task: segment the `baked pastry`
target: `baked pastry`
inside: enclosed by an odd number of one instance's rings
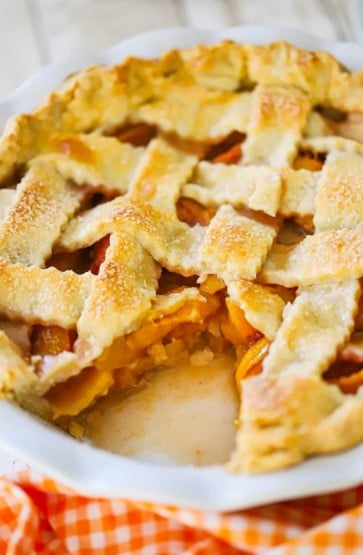
[[[115,67],[92,67],[72,76],[34,112],[11,118],[0,141],[0,314],[0,387],[2,395],[64,426],[112,388],[126,389],[136,384],[148,369],[173,364],[183,356],[207,360],[225,349],[235,352],[237,385],[242,396],[235,450],[227,467],[233,471],[263,471],[293,465],[307,456],[346,448],[363,440],[363,399],[359,389],[363,381],[363,311],[359,304],[363,271],[363,146],[362,142],[363,72],[349,73],[329,53],[302,51],[284,42],[261,46],[225,42],[213,46],[174,50],[153,61],[130,58]]]

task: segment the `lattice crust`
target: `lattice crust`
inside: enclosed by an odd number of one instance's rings
[[[298,89],[293,88],[266,86],[257,86],[253,94],[250,119],[247,128],[247,139],[244,145],[244,152],[243,161],[247,164],[267,163],[274,166],[288,166],[292,163],[297,151],[297,145],[307,121],[307,115],[310,110],[310,103],[305,94]]]
[[[267,225],[238,214],[230,205],[223,205],[219,209],[209,226],[200,248],[199,258],[202,271],[207,274],[216,274],[227,282],[231,279],[243,278],[249,280],[254,280],[263,263],[276,235],[276,230],[273,225]]]
[[[363,96],[362,72],[348,73],[342,69],[334,58],[325,52],[309,52],[298,49],[284,42],[278,42],[268,46],[234,45],[233,63],[231,59],[231,45],[225,42],[214,46],[212,51],[201,47],[165,55],[160,61],[147,61],[130,58],[120,66],[111,68],[93,67],[77,74],[66,82],[62,89],[50,95],[45,103],[33,114],[19,116],[9,121],[0,145],[0,156],[2,163],[0,179],[10,174],[15,163],[22,164],[33,157],[48,142],[52,129],[81,132],[97,129],[115,128],[131,117],[140,121],[143,107],[162,106],[160,98],[165,97],[165,116],[157,111],[148,119],[163,128],[163,119],[168,129],[186,136],[206,139],[223,135],[236,128],[236,122],[240,121],[239,130],[246,130],[251,100],[250,93],[239,94],[230,91],[255,83],[270,85],[298,87],[306,93],[312,105],[322,104],[329,105],[339,110],[361,111]],[[203,119],[207,122],[197,136],[195,130]],[[179,102],[182,97],[188,98],[188,102]],[[211,55],[216,57],[214,62],[210,63]],[[226,81],[229,86],[220,86]],[[184,121],[190,122],[181,127]]]
[[[55,134],[50,143],[44,146],[45,153],[41,153],[29,162],[30,166],[40,163],[55,168],[66,180],[70,180],[74,183],[80,185],[84,184],[108,191],[122,194],[126,192],[144,153],[144,148],[136,148],[113,137],[104,137],[96,133],[88,134],[69,134]]]
[[[362,432],[363,404],[361,396],[345,395],[341,394],[337,387],[326,383],[320,377],[289,373],[285,375],[260,375],[245,381],[243,385],[243,401],[239,418],[243,423],[243,433],[237,435],[237,445],[228,467],[233,472],[247,471],[251,472],[272,470],[295,464],[308,455],[336,451],[353,445],[362,440]]]
[[[50,168],[39,165],[35,165],[25,176],[19,185],[15,202],[10,205],[0,229],[0,256],[14,263],[22,264],[27,266],[34,265],[42,267],[52,251],[53,244],[60,234],[62,228],[72,216],[79,205],[78,197],[60,174]],[[43,233],[46,228],[47,234]]]
[[[225,203],[230,204],[237,208],[243,206],[256,210],[262,211],[271,216],[275,216],[278,212],[286,217],[296,215],[305,216],[314,214],[314,202],[318,180],[321,172],[311,172],[303,169],[295,170],[289,168],[277,169],[266,166],[230,166],[223,164],[213,164],[206,162],[200,162],[195,170],[193,178],[195,182],[186,184],[182,189],[182,195],[193,199],[206,206],[219,205]]]
[[[11,119],[0,142],[0,316],[6,321],[0,323],[0,391],[48,417],[78,414],[120,379],[133,383],[150,361],[147,333],[162,352],[160,329],[209,329],[216,342],[230,336],[239,357],[255,341],[271,345],[261,374],[241,381],[242,401],[237,445],[228,468],[237,471],[257,471],[287,466],[311,454],[339,449],[363,440],[363,404],[361,396],[343,395],[336,386],[328,385],[321,377],[353,331],[363,269],[363,242],[361,231],[363,204],[363,145],[358,141],[339,136],[335,116],[344,117],[344,112],[363,111],[363,72],[349,73],[327,53],[303,51],[282,42],[261,46],[228,43],[169,52],[159,60],[128,59],[116,67],[91,67],[71,77],[34,112]],[[30,340],[38,326],[59,326],[67,339],[61,351],[37,354]],[[184,286],[166,294],[158,294],[158,279],[167,276],[167,271],[185,276]],[[151,123],[153,139],[136,142],[140,147],[127,143],[127,129]],[[281,244],[286,217],[301,226],[293,244]],[[89,270],[70,264],[74,271],[57,269],[88,256],[94,258]],[[253,361],[252,374],[257,373],[262,357]],[[240,142],[224,153],[233,140]],[[295,301],[295,291],[283,289],[299,287]]]
[[[289,168],[284,168],[281,170],[282,194],[281,203],[279,209],[279,213],[285,217],[298,216],[309,216],[315,213],[315,198],[318,181],[320,177],[320,171],[313,172],[302,169],[295,171]]]
[[[301,291],[293,305],[286,305],[283,322],[264,362],[263,374],[244,382],[241,412],[241,425],[237,446],[229,464],[234,471],[258,471],[269,470],[296,463],[307,454],[329,451],[323,434],[334,435],[334,411],[348,410],[342,408],[346,402],[355,415],[356,406],[338,394],[335,387],[319,382],[320,375],[335,358],[338,349],[349,337],[354,325],[354,317],[361,288],[355,279],[340,284],[335,283],[324,286],[312,286]],[[360,432],[335,442],[339,448],[363,439],[363,428]],[[309,438],[312,434],[317,440],[310,446]],[[358,411],[363,415],[363,405]],[[313,429],[319,425],[322,430]]]
[[[2,390],[8,394],[13,394],[14,390],[18,394],[29,392],[36,383],[36,379],[33,371],[33,367],[27,364],[27,363],[24,359],[24,355],[20,348],[12,341],[4,331],[0,331],[0,377]]]
[[[206,162],[200,162],[193,176],[195,183],[186,184],[182,190],[183,196],[193,199],[204,205],[211,206],[226,203],[236,206],[246,206],[255,210],[260,210],[274,217],[280,205],[281,189],[281,178],[279,172],[269,167],[244,167],[230,166],[223,164],[213,164]]]
[[[274,339],[282,321],[282,315],[285,304],[284,300],[276,293],[263,286],[243,280],[230,280],[227,285],[228,293],[230,297],[243,311],[249,323],[255,328],[263,333],[271,342]]]
[[[318,193],[315,199],[315,210],[314,223],[316,230],[320,231],[335,228],[352,228],[361,227],[363,223],[363,157],[354,153],[346,152],[336,152],[332,151],[329,155],[324,166],[318,188]]]
[[[46,325],[58,325],[65,328],[75,328],[82,311],[84,303],[90,293],[94,276],[88,273],[79,275],[72,271],[62,272],[54,268],[41,269],[36,267],[25,267],[19,264],[13,264],[0,257],[0,313],[12,319],[31,324],[38,323]]]
[[[290,246],[274,244],[259,275],[260,282],[280,284],[286,287],[292,287],[310,285],[320,283],[326,283],[334,280],[341,281],[349,278],[362,276],[363,270],[363,237],[360,229],[353,229],[326,231],[307,237],[295,246]]]
[[[248,125],[250,109],[253,99],[251,93],[234,93],[198,88],[191,83],[187,83],[184,92],[188,94],[188,101],[183,103],[183,84],[176,78],[160,85],[160,89],[155,94],[155,99],[137,108],[131,117],[136,121],[141,120],[152,124],[156,123],[164,132],[175,133],[183,137],[192,137],[197,140],[203,140],[207,138],[217,138],[225,135],[234,130],[244,132]]]
[[[292,305],[288,304],[285,309],[283,323],[264,363],[264,371],[265,375],[289,372],[304,375],[320,375],[336,356],[337,349],[348,339],[352,330],[360,291],[359,284],[355,279],[340,283],[332,283],[325,286],[316,285],[308,287],[298,292],[297,298]],[[310,349],[305,349],[308,344]]]
[[[343,431],[341,420],[357,425],[363,415],[362,402],[343,397],[319,378],[335,358],[340,347],[349,339],[354,327],[354,321],[361,289],[358,280],[351,279],[341,283],[335,281],[324,286],[314,285],[300,290],[294,304],[285,306],[283,322],[264,362],[262,375],[255,379],[255,389],[243,387],[242,407],[240,417],[242,425],[237,442],[237,446],[229,464],[233,470],[269,470],[284,465],[294,464],[309,454],[314,454],[345,447],[363,439],[363,432],[357,430],[340,440],[335,434],[337,425]],[[314,222],[316,233],[313,237],[321,239],[324,230],[348,233],[350,226],[357,233],[362,220],[362,194],[363,158],[354,153],[333,151],[328,156],[319,180],[315,202]],[[260,394],[266,395],[266,386],[269,390],[270,399],[258,398]],[[326,434],[335,436],[333,440],[326,441]],[[282,407],[290,399],[290,408]],[[348,246],[347,252],[353,253]],[[260,410],[256,411],[256,403]]]
[[[362,188],[363,158],[352,152],[332,151],[328,157],[318,183],[318,192],[315,198],[315,209],[314,222],[317,233],[308,237],[296,246],[291,247],[275,244],[271,250],[261,273],[261,279],[265,282],[279,283],[288,287],[321,283],[334,279],[339,281],[352,277],[361,277],[363,268],[363,245],[360,230],[363,214],[363,192]]]
[[[221,207],[205,233],[204,229],[197,226],[191,228],[174,217],[149,205],[129,201],[125,198],[119,198],[95,208],[73,220],[65,230],[58,244],[59,248],[73,250],[90,245],[106,234],[122,229],[128,233],[133,232],[140,243],[155,259],[169,270],[187,275],[206,273],[216,274],[227,279],[237,278],[254,279],[263,262],[276,234],[276,230],[273,225],[267,225],[240,215],[227,205]],[[251,248],[254,248],[254,257],[250,258]]]
[[[190,176],[197,161],[196,157],[186,155],[168,145],[165,141],[158,139],[154,139],[150,144],[133,180],[128,193],[129,198],[149,203],[156,206],[160,209],[175,213],[175,206],[180,194],[180,189]]]
[[[327,137],[315,137],[304,139],[300,142],[301,148],[318,152],[330,152],[335,151],[354,152],[358,154],[363,155],[363,144],[354,140],[349,139],[337,136],[329,136]]]
[[[116,232],[111,235],[110,246],[107,250],[105,260],[101,267],[98,277],[93,283],[90,293],[86,300],[77,326],[78,338],[75,348],[76,355],[82,365],[86,365],[102,354],[104,348],[109,346],[114,339],[138,327],[151,307],[151,300],[156,297],[157,281],[159,270],[153,259],[133,237],[126,234],[120,234]]]
[[[151,254],[154,259],[169,270],[189,276],[200,273],[198,257],[198,251],[205,234],[205,229],[199,226],[192,228],[180,221],[172,214],[159,209],[149,204],[130,200],[124,197],[119,197],[111,201],[103,204],[82,214],[71,221],[58,241],[58,249],[73,251],[93,244],[105,235],[118,231],[134,235],[137,241]]]

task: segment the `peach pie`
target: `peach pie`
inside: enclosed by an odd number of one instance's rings
[[[240,408],[235,447],[227,466],[233,472],[265,471],[292,465],[311,455],[333,452],[363,441],[363,305],[360,301],[363,265],[363,72],[350,73],[328,53],[300,50],[282,41],[263,46],[225,42],[212,46],[170,51],[158,60],[129,59],[113,67],[91,67],[72,76],[31,114],[22,114],[9,120],[0,142],[0,315],[0,389],[3,396],[64,427],[110,390],[128,389],[139,383],[148,370],[174,365],[184,358],[208,362],[219,353],[233,353]]]

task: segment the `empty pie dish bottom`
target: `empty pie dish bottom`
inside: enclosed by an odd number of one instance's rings
[[[93,444],[114,453],[156,463],[168,464],[205,466],[226,463],[234,447],[235,435],[235,426],[234,422],[238,415],[239,402],[234,380],[234,360],[230,354],[224,354],[205,364],[194,366],[187,364],[155,371],[145,377],[145,385],[137,388],[123,396],[118,392],[110,393],[89,409],[91,420],[86,435]]]
[[[49,424],[6,401],[0,401],[0,446],[40,470],[87,495],[95,496],[118,497],[221,511],[245,508],[266,503],[351,487],[363,479],[362,457],[363,445],[335,455],[311,459],[295,467],[261,475],[230,474],[222,466],[233,447],[234,435],[233,423],[237,415],[238,403],[233,378],[233,362],[228,355],[220,355],[211,364],[192,367],[186,365],[161,371],[147,377],[148,384],[121,399],[110,396],[98,402],[94,409],[96,415],[86,432],[86,438],[79,442]],[[80,56],[48,67],[27,81],[5,101],[0,104],[0,120],[3,124],[11,114],[31,110],[46,93],[57,87],[65,76],[87,65],[116,63],[127,55],[155,57],[174,47],[185,47],[200,43],[209,44],[228,38],[238,41],[265,44],[278,39],[286,40],[300,47],[328,50],[350,70],[360,69],[363,56],[363,46],[326,42],[292,30],[262,26],[244,26],[214,32],[180,29],[154,31],[128,40],[91,56]]]

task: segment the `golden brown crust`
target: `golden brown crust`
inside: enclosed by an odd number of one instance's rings
[[[336,357],[337,350],[348,339],[353,328],[360,290],[359,283],[355,280],[351,280],[341,283],[332,283],[325,286],[310,286],[299,292],[297,297],[292,305],[288,304],[285,308],[283,322],[264,362],[264,374],[277,374],[281,372],[293,372],[303,375],[321,375]]]
[[[28,162],[31,167],[35,164],[42,164],[50,168],[54,167],[61,174],[63,178],[81,186],[85,184],[103,190],[120,194],[127,192],[143,155],[144,148],[135,148],[112,137],[104,137],[96,133],[88,134],[55,134],[50,143],[43,146],[45,151]]]
[[[227,467],[234,472],[257,472],[274,470],[295,464],[312,454],[327,453],[352,446],[363,439],[363,430],[361,424],[363,416],[363,404],[361,398],[342,394],[336,386],[329,385],[317,376],[306,376],[293,372],[286,375],[262,375],[253,377],[245,381],[243,387],[243,399],[240,418],[243,424],[242,432],[237,435],[237,447]]]
[[[211,206],[225,204],[230,204],[237,208],[243,206],[274,216],[279,213],[285,217],[298,215],[305,216],[314,214],[315,209],[314,204],[317,186],[320,176],[320,172],[312,172],[304,169],[296,170],[289,168],[283,168],[279,169],[261,165],[242,166],[237,165],[213,164],[203,161],[198,164],[193,176],[193,183],[186,184],[182,189],[182,195],[195,200],[204,205]]]
[[[58,249],[73,251],[91,245],[104,236],[113,232],[122,230],[127,233],[132,233],[140,243],[153,257],[157,261],[171,271],[178,272],[184,275],[192,275],[200,273],[198,257],[198,249],[204,238],[205,230],[197,225],[193,228],[178,220],[172,213],[163,211],[149,204],[130,200],[125,197],[118,197],[114,200],[100,205],[88,211],[73,219],[65,229],[58,242]]]
[[[169,54],[159,61],[147,61],[128,58],[123,64],[112,68],[102,67],[92,67],[80,72],[66,82],[63,88],[51,94],[37,111],[30,115],[19,115],[8,123],[0,147],[1,167],[0,179],[9,175],[15,164],[22,164],[33,157],[48,142],[53,130],[78,133],[98,129],[116,128],[130,117],[154,123],[185,136],[200,138],[222,135],[235,128],[238,120],[238,130],[244,131],[248,123],[250,93],[239,95],[230,91],[252,83],[285,87],[291,86],[301,90],[307,95],[313,105],[322,104],[344,111],[362,111],[363,87],[361,72],[349,73],[343,70],[332,56],[324,52],[307,52],[281,41],[266,46],[240,45],[223,42],[210,48],[200,47]],[[188,103],[178,102],[184,94],[188,96]],[[158,101],[163,96],[164,102]]]
[[[105,260],[86,300],[81,314],[77,324],[78,337],[75,347],[75,351],[81,365],[85,366],[102,354],[103,350],[111,344],[114,339],[136,328],[151,308],[151,302],[156,296],[158,268],[152,258],[137,242],[133,237],[123,234],[113,233],[110,239],[110,245],[107,250]]]
[[[321,178],[319,181],[317,194],[315,198],[315,210],[314,223],[316,230],[320,231],[335,228],[344,228],[342,229],[361,227],[363,220],[363,157],[357,154],[350,152],[345,152],[333,151],[328,156],[323,168]]]
[[[258,164],[265,163],[277,167],[290,166],[296,154],[298,142],[307,121],[307,116],[311,106],[307,96],[298,89],[293,88],[258,85],[252,94],[251,114],[247,128],[247,139],[244,145],[244,164]]]
[[[275,216],[280,205],[281,189],[281,180],[280,173],[275,169],[264,166],[243,166],[219,164],[212,164],[204,161],[198,164],[193,177],[194,183],[186,184],[182,190],[182,195],[193,199],[204,205],[220,205],[227,202],[235,207],[246,206],[252,209],[264,211],[268,215]]]
[[[79,204],[78,198],[72,189],[61,176],[53,168],[35,164],[27,173],[17,188],[17,195],[15,200],[8,209],[0,229],[0,256],[14,263],[18,263],[27,266],[34,265],[42,267],[52,251],[53,244],[59,236],[62,228],[73,215]]]
[[[230,469],[263,470],[289,465],[310,454],[339,449],[362,440],[362,398],[344,395],[320,377],[351,333],[360,290],[357,278],[363,277],[362,207],[363,146],[359,141],[337,136],[340,127],[324,115],[327,109],[363,112],[363,72],[349,73],[328,53],[304,51],[281,41],[265,46],[224,43],[168,52],[159,60],[128,59],[116,67],[91,67],[71,77],[32,114],[16,116],[7,124],[0,146],[0,209],[0,314],[26,327],[28,340],[30,325],[59,326],[77,332],[74,347],[70,336],[60,352],[32,356],[13,341],[10,329],[0,332],[0,390],[5,394],[15,394],[22,403],[47,415],[77,414],[114,383],[113,372],[102,367],[102,354],[111,352],[114,341],[126,341],[124,336],[193,304],[208,308],[208,294],[189,285],[212,275],[217,282],[216,308],[225,294],[231,298],[247,328],[252,326],[272,342],[261,375],[243,382],[240,427]],[[43,267],[53,263],[50,256],[85,250],[96,259],[96,275]],[[122,127],[150,124],[157,137],[137,148],[122,141]],[[295,218],[309,235],[294,244],[280,245],[278,231],[284,218]],[[188,286],[165,295],[157,295],[160,268],[188,277]],[[178,218],[179,198],[206,206],[201,219]],[[301,288],[292,304],[284,302],[276,285]],[[195,324],[202,323],[197,309]],[[120,365],[126,364],[119,352]],[[68,379],[73,391],[67,392]],[[105,253],[97,255],[103,244]],[[285,292],[293,300],[294,292]]]
[[[270,340],[274,339],[282,321],[282,315],[285,304],[284,300],[276,293],[263,286],[243,280],[231,280],[227,282],[227,288],[230,298],[242,308],[248,322]]]
[[[200,248],[199,257],[202,272],[209,274],[215,274],[228,282],[231,279],[243,278],[249,280],[254,280],[266,257],[276,234],[276,229],[271,225],[264,224],[239,214],[230,205],[224,205],[219,208],[216,216],[212,219]]]
[[[175,213],[175,206],[180,194],[180,190],[183,184],[188,180],[197,161],[196,157],[183,154],[179,151],[173,148],[164,141],[160,139],[154,139],[150,144],[134,178],[130,187],[128,195],[131,199],[149,203],[156,206],[161,209]]]
[[[71,271],[62,272],[52,267],[45,269],[34,267],[25,267],[19,264],[13,264],[0,257],[0,313],[7,316],[11,319],[18,320],[31,324],[40,323],[47,325],[56,324],[65,328],[75,328],[83,308],[84,303],[90,292],[93,276],[88,273],[79,275]]]
[[[4,331],[0,331],[0,380],[1,388],[0,390],[2,394],[15,394],[20,395],[29,393],[36,383],[33,366],[28,364],[24,359],[24,354],[21,350],[8,336]]]
[[[334,281],[342,281],[351,277],[359,278],[363,272],[363,238],[360,228],[354,229],[345,229],[326,231],[309,236],[296,245],[290,246],[274,244],[259,275],[259,279],[264,283],[274,283],[289,287],[303,286]]]

